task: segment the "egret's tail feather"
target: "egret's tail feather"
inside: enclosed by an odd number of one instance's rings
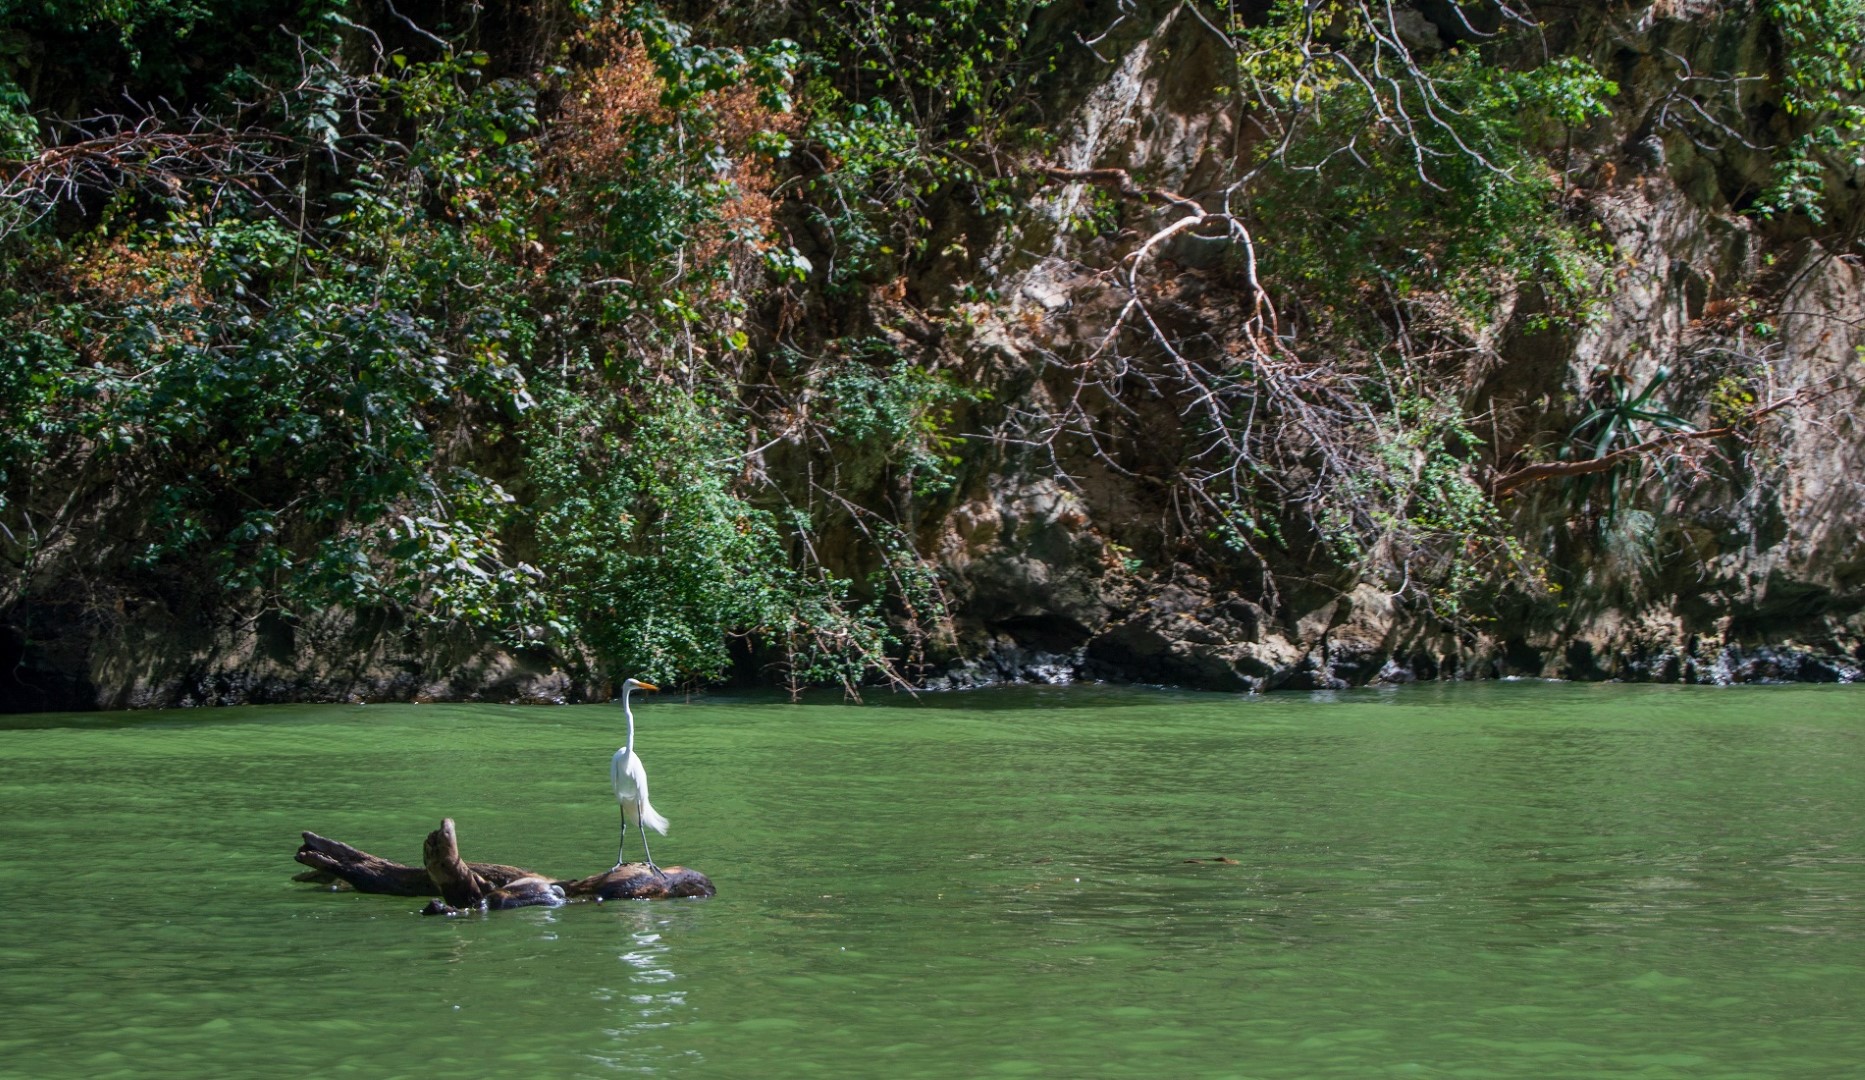
[[[640,817],[642,824],[663,835],[667,834],[669,824],[668,820],[650,807],[643,806]]]

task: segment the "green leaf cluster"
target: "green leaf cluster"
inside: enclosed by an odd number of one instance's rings
[[[1262,253],[1264,277],[1306,291],[1327,318],[1363,307],[1370,294],[1403,300],[1429,293],[1448,297],[1470,325],[1487,325],[1499,294],[1523,282],[1538,282],[1561,314],[1581,315],[1602,254],[1554,205],[1560,181],[1540,155],[1562,129],[1604,115],[1617,86],[1571,56],[1525,71],[1494,65],[1469,51],[1413,61],[1421,68],[1416,85],[1362,82],[1344,47],[1332,63],[1325,57],[1297,64],[1305,50],[1297,22],[1269,22],[1248,35],[1255,50],[1242,53],[1243,78],[1304,114],[1286,145],[1262,145],[1264,175],[1255,187],[1257,218],[1274,223]]]
[[[1780,84],[1782,108],[1795,119],[1799,132],[1776,159],[1773,184],[1756,203],[1755,211],[1765,217],[1798,212],[1817,225],[1826,219],[1827,173],[1836,166],[1849,174],[1865,165],[1865,36],[1865,4],[1859,0],[1768,0],[1762,8],[1780,37],[1784,51]]]
[[[647,57],[654,98],[631,111],[577,114],[560,100],[583,86],[567,66],[530,78],[494,77],[500,60],[462,39],[383,50],[361,71],[342,62],[347,42],[407,40],[344,6],[310,42],[308,65],[284,85],[234,72],[196,104],[273,164],[264,175],[177,171],[148,182],[131,162],[101,208],[16,220],[0,251],[0,546],[8,568],[0,601],[58,585],[57,555],[82,546],[103,572],[147,595],[184,596],[236,619],[264,611],[303,617],[328,608],[392,612],[404,625],[492,634],[517,645],[545,645],[596,670],[676,681],[725,675],[744,657],[776,649],[790,678],[854,684],[895,664],[903,633],[941,616],[936,585],[902,531],[869,521],[879,577],[838,577],[817,553],[826,524],[746,465],[756,419],[748,366],[759,362],[745,317],[764,289],[807,279],[812,262],[755,218],[743,163],[785,154],[797,48],[784,40],[743,49],[718,46],[648,6],[584,13]],[[831,427],[928,491],[944,482],[940,411],[960,394],[903,361],[882,373],[801,373],[832,388]],[[30,153],[37,119],[25,92],[0,83],[0,150]],[[151,20],[213,11],[145,8]]]

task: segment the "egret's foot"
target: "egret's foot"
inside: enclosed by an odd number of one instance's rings
[[[656,875],[662,877],[666,876],[663,870],[650,860],[646,865]]]

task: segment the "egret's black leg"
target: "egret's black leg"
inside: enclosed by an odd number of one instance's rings
[[[646,834],[645,821],[639,821],[638,826],[647,866],[658,875],[661,874],[660,868],[653,861]]]
[[[619,870],[625,861],[626,821],[624,809],[618,805],[618,813],[620,817],[620,842],[618,846],[618,860],[613,869]]]

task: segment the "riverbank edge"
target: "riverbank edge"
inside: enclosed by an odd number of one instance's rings
[[[1534,642],[1519,638],[1470,644],[1415,640],[1384,648],[1343,634],[1301,648],[1277,636],[1250,642],[1151,639],[1127,625],[1072,648],[1052,650],[1001,637],[974,653],[920,672],[915,691],[935,693],[1018,685],[1125,684],[1248,694],[1332,690],[1417,683],[1514,679],[1703,685],[1865,682],[1865,658],[1801,643],[1735,644],[1694,641],[1680,648],[1648,645],[1601,649],[1586,639]],[[377,657],[364,664],[285,666],[261,656],[239,666],[205,668],[175,657],[140,676],[115,683],[29,668],[15,655],[5,664],[6,685],[0,687],[0,713],[115,711],[273,704],[482,702],[540,705],[602,702],[612,697],[609,679],[575,674],[555,655],[486,646],[452,657]],[[747,666],[720,687],[743,688],[771,685]]]

